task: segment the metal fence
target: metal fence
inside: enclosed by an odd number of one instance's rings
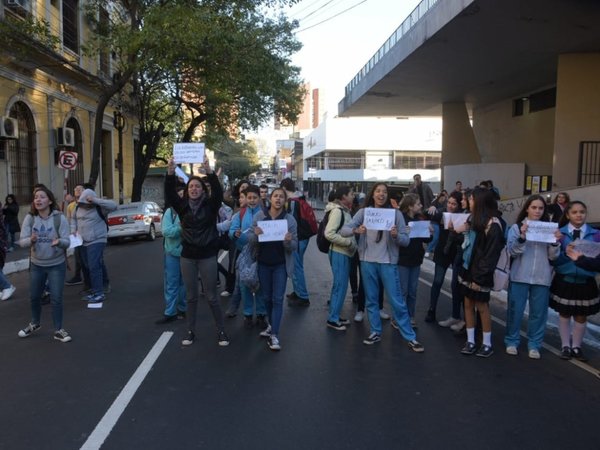
[[[580,144],[579,156],[578,175],[578,180],[577,185],[580,186],[600,183],[600,141],[582,141]]]

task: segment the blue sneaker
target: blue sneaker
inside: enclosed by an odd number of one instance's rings
[[[104,294],[90,294],[86,296],[86,301],[87,299],[88,303],[99,303],[103,302],[105,298]]]

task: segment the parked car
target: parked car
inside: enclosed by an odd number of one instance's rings
[[[109,228],[108,233],[108,240],[112,243],[116,242],[122,238],[129,237],[144,237],[148,240],[153,241],[157,235],[162,235],[162,222],[163,212],[159,205],[153,202],[146,201],[144,202],[136,202],[128,204],[119,205],[117,209],[108,215],[107,220]]]

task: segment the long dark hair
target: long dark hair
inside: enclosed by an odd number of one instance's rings
[[[367,195],[365,199],[364,206],[362,207],[374,207],[374,201],[373,196],[376,189],[380,186],[385,186],[387,194],[387,198],[385,203],[384,203],[383,207],[388,208],[392,207],[390,200],[389,191],[387,184],[382,182],[379,182],[374,184]]]
[[[586,204],[581,201],[576,200],[568,203],[563,212],[563,214],[560,220],[558,225],[560,229],[561,228],[566,225],[570,222],[569,218],[567,217],[569,212],[572,208],[574,206],[578,204],[582,206],[586,211],[586,213],[588,208],[587,208]]]
[[[352,188],[348,185],[344,185],[344,186],[339,187],[335,190],[334,199],[339,200],[341,200],[344,196],[349,194],[351,192]]]
[[[522,223],[527,216],[527,211],[530,206],[532,202],[537,200],[541,201],[544,206],[544,212],[539,220],[541,221],[548,222],[549,220],[549,215],[547,210],[547,206],[544,198],[541,195],[535,194],[528,197],[517,217],[516,223]]]
[[[42,191],[46,194],[49,199],[50,203],[49,205],[50,213],[58,208],[54,194],[45,186],[42,186],[35,189],[33,193],[35,197],[36,192]],[[32,200],[30,211],[30,215],[39,215],[39,213],[35,207],[34,203]]]
[[[477,232],[483,232],[487,227],[489,220],[493,217],[498,217],[498,206],[493,191],[481,188],[475,188],[472,193],[473,197],[473,203],[471,213],[471,219],[470,221],[472,229]]]
[[[8,194],[5,199],[5,204],[9,203],[8,202],[8,199],[11,199],[13,204],[14,204],[18,206],[17,200],[14,194]]]

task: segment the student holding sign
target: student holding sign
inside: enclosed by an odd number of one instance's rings
[[[248,235],[249,244],[257,248],[258,274],[260,282],[259,294],[265,302],[269,325],[259,335],[268,338],[267,343],[270,349],[278,352],[281,348],[279,338],[280,326],[283,313],[283,298],[286,290],[287,276],[291,277],[294,272],[294,263],[293,252],[297,250],[298,245],[297,224],[293,216],[285,211],[286,191],[280,187],[272,191],[270,198],[270,207],[268,211],[259,211],[253,218],[254,233]],[[264,232],[259,223],[265,227],[268,222],[282,220],[287,223],[287,231],[280,240],[262,240],[261,236]]]
[[[520,330],[526,304],[529,302],[528,331],[528,356],[532,359],[539,359],[541,347],[546,327],[550,286],[552,279],[552,268],[550,261],[556,260],[560,251],[560,245],[558,241],[562,236],[558,229],[555,230],[554,243],[534,241],[526,239],[530,221],[548,223],[549,218],[544,199],[541,195],[532,195],[527,199],[520,212],[514,225],[509,229],[507,247],[512,260],[508,293],[508,303],[506,333],[504,341],[506,346],[506,353],[510,355],[517,355],[520,341]]]
[[[416,352],[424,352],[424,347],[416,339],[416,334],[411,325],[407,306],[401,290],[398,266],[399,247],[409,245],[409,230],[400,212],[392,208],[388,196],[388,191],[386,183],[376,183],[367,196],[365,202],[365,207],[359,210],[350,222],[346,223],[339,232],[343,236],[349,237],[355,234],[359,235],[358,249],[371,332],[369,336],[363,340],[363,344],[370,345],[375,344],[381,341],[382,328],[378,302],[379,290],[379,280],[381,280],[393,309],[393,316],[403,337],[407,340],[410,348]],[[388,221],[388,215],[393,215],[393,222]],[[384,210],[386,214],[375,214]]]
[[[210,196],[205,180],[193,175],[188,182],[182,199],[177,193],[177,178],[175,174],[175,162],[173,158],[169,162],[167,174],[165,181],[165,197],[168,202],[177,213],[180,220],[182,247],[180,262],[183,279],[186,289],[188,332],[186,337],[182,341],[182,345],[192,345],[195,339],[195,332],[197,305],[200,296],[207,299],[217,328],[217,340],[219,346],[229,346],[229,340],[225,332],[223,314],[217,298],[217,290],[216,286],[218,274],[217,263],[217,256],[219,249],[219,238],[217,228],[218,212],[223,199],[223,192],[218,177],[212,171],[207,156],[204,160],[204,167],[207,175],[205,179],[210,185]],[[201,279],[204,292],[199,294],[198,277]]]
[[[600,310],[600,304],[598,288],[595,278],[597,272],[580,268],[565,254],[570,243],[579,239],[593,241],[597,241],[599,237],[599,232],[585,223],[587,212],[587,206],[582,201],[573,201],[568,204],[559,223],[560,230],[563,235],[561,242],[561,253],[554,263],[555,269],[555,275],[550,289],[551,295],[550,306],[559,313],[559,328],[562,344],[561,359],[568,359],[573,357],[581,361],[587,360],[582,351],[581,347],[586,329],[587,316],[595,314]],[[571,334],[571,316],[574,320],[573,330]]]

